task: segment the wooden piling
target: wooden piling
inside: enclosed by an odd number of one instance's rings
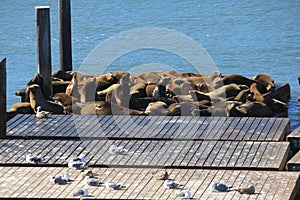
[[[4,58],[0,63],[0,100],[0,138],[2,139],[6,137],[6,122],[7,118],[6,107],[6,58]]]
[[[44,95],[48,100],[52,94],[52,79],[51,60],[51,56],[50,23],[50,7],[48,6],[37,6],[39,7],[35,7],[36,13],[36,24],[37,46],[38,68],[38,73],[42,75],[44,80],[43,91],[44,91]]]
[[[58,4],[59,22],[59,41],[60,61],[60,66],[61,70],[67,71],[71,71],[72,69],[72,56],[71,35],[71,17],[70,0],[58,0]]]

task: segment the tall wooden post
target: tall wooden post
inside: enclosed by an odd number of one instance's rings
[[[51,54],[51,49],[50,22],[50,7],[48,6],[38,6],[40,7],[35,7],[36,11],[36,24],[37,46],[38,68],[38,73],[42,75],[44,80],[43,91],[44,91],[44,95],[48,100],[52,94],[52,85]]]
[[[72,69],[72,56],[71,35],[71,11],[70,0],[58,0],[58,4],[59,22],[59,41],[60,61],[60,69],[66,71],[71,71]]]
[[[0,63],[0,138],[2,138],[2,139],[6,137],[6,123],[7,119],[6,106],[6,69],[6,58],[4,58]]]

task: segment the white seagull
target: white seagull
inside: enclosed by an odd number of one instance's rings
[[[118,147],[115,145],[111,145],[109,149],[109,153],[115,155],[122,155],[123,153],[123,155],[127,153],[127,150],[122,148],[123,147]]]
[[[38,106],[36,110],[36,117],[39,119],[46,118],[50,116],[51,114],[51,112],[42,110],[42,107],[40,106]]]

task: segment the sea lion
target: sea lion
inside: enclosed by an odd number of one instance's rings
[[[166,107],[167,109],[168,105],[164,102],[160,101],[156,101],[156,102],[149,103],[148,107],[146,108],[145,113],[149,115],[167,115]]]
[[[152,97],[153,93],[153,91],[154,91],[156,87],[156,83],[148,83],[146,86],[146,94],[148,97]]]
[[[41,106],[43,110],[48,111],[54,114],[62,114],[64,110],[62,106],[54,102],[53,102],[46,100],[42,93],[39,85],[35,84],[32,85],[28,87],[28,88],[30,92],[30,100],[31,108],[35,111],[38,106]]]
[[[164,102],[168,105],[173,104],[171,103],[176,103],[176,101],[174,99],[170,98],[169,99],[167,95],[167,91],[166,87],[169,82],[170,82],[171,78],[169,77],[164,77],[157,83],[152,95],[153,97],[153,101],[160,101]]]
[[[72,76],[71,74],[66,72],[62,70],[59,70],[52,72],[52,78],[56,78],[61,79],[64,81],[70,81],[72,80]]]
[[[95,101],[97,93],[96,94],[97,83],[96,78],[89,78],[89,79],[78,82],[78,93],[80,96],[80,102],[86,102]]]
[[[123,107],[127,107],[128,109],[129,105],[130,94],[129,79],[130,75],[128,72],[121,77],[119,85],[117,86],[113,92],[113,104],[114,102],[118,105]]]
[[[168,85],[167,83],[166,89],[168,97],[172,97],[177,95],[181,95],[181,87],[174,82],[176,81],[171,81]]]
[[[267,89],[267,91],[275,90],[274,89],[275,87],[273,78],[268,74],[259,74],[255,76],[254,75],[253,80],[254,80],[261,84],[263,87]]]
[[[229,117],[273,117],[274,115],[272,111],[265,103],[257,102],[247,102],[241,105],[231,104],[227,105],[227,112]]]
[[[96,102],[89,103],[83,106],[81,110],[81,114],[84,115],[89,115],[93,114],[100,115],[145,115],[145,113],[140,111],[135,110],[122,107],[117,105],[118,104],[113,104],[103,101],[94,101]]]
[[[225,85],[228,85],[234,83],[238,85],[245,85],[249,87],[250,89],[250,87],[253,83],[257,83],[257,88],[261,94],[263,94],[267,92],[267,89],[255,80],[251,79],[248,78],[239,74],[230,74],[228,75],[224,75],[222,79],[219,80],[214,83],[214,88],[216,89],[221,87]]]
[[[60,93],[62,93],[66,91],[68,86],[69,86],[70,82],[71,81],[52,81],[52,86],[53,94]]]
[[[145,97],[147,96],[146,91],[146,84],[139,83],[132,85],[130,88],[130,95],[134,94],[138,94],[137,97]]]
[[[31,109],[31,104],[28,102],[19,102],[21,103],[16,103],[11,106],[7,111],[7,121],[8,121],[16,115],[19,114],[33,114],[34,112],[32,108]]]
[[[241,91],[240,91],[238,95],[233,98],[233,101],[238,101],[244,103],[246,102],[249,97],[250,93],[250,89],[245,89]]]
[[[297,79],[300,86],[300,76],[297,77]]]
[[[76,104],[76,102],[79,102],[79,99],[76,98],[69,95],[65,93],[56,93],[53,97],[52,99],[57,103],[64,107],[64,113],[67,114],[68,114],[74,111],[75,113],[79,113],[80,109]]]
[[[195,101],[199,101],[204,100],[211,101],[214,99],[223,99],[237,96],[241,90],[245,89],[245,87],[241,85],[233,84],[228,84],[230,85],[225,85],[219,88],[208,93],[204,93],[194,90],[190,91],[190,93],[194,99]]]
[[[260,92],[258,91],[257,87],[257,83],[253,83],[250,87],[250,97],[251,95],[250,99],[249,97],[247,98],[251,101],[263,102],[262,103],[264,102],[264,98]]]
[[[79,99],[80,97],[79,93],[78,92],[78,84],[77,73],[73,73],[73,76],[71,81],[68,86],[67,85],[66,91],[65,93]]]

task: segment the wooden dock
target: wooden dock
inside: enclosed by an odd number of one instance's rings
[[[53,115],[49,118],[39,120],[33,115],[17,115],[7,123],[7,138],[0,140],[0,176],[2,181],[0,185],[0,198],[17,198],[21,199],[30,198],[48,198],[61,199],[78,198],[71,195],[71,191],[76,188],[80,189],[86,187],[83,180],[85,172],[81,172],[67,167],[68,160],[81,154],[85,154],[87,164],[94,172],[98,173],[102,181],[113,180],[121,183],[126,187],[121,190],[112,190],[102,187],[88,187],[91,196],[85,198],[108,199],[174,199],[174,193],[181,190],[171,190],[163,188],[163,181],[156,180],[151,176],[151,171],[163,168],[167,170],[171,178],[184,185],[184,189],[188,189],[194,199],[295,199],[299,188],[299,178],[300,172],[284,172],[290,150],[289,142],[284,142],[289,132],[289,118],[255,118],[164,116],[135,116]],[[236,188],[251,185],[255,185],[256,193],[252,195],[239,194],[235,191],[217,193],[210,190],[211,183],[220,181]],[[74,181],[66,185],[54,185],[49,183],[49,176],[54,176],[66,170]],[[26,163],[25,158],[28,153],[34,153],[45,158],[44,163],[34,164]],[[108,151],[112,144],[126,149],[127,153],[123,155],[111,155]]]
[[[184,189],[188,189],[191,193],[194,199],[238,199],[242,200],[251,199],[290,199],[295,196],[295,190],[294,188],[298,181],[300,173],[286,172],[258,171],[236,170],[221,170],[169,169],[170,177],[182,184]],[[5,198],[66,198],[70,199],[75,198],[70,193],[75,189],[86,188],[83,180],[84,178],[83,173],[78,171],[67,168],[55,167],[4,167],[0,169],[1,183],[0,197]],[[174,199],[174,193],[181,190],[172,190],[164,188],[162,180],[156,180],[151,173],[154,169],[136,168],[93,168],[92,170],[100,175],[102,181],[112,180],[123,184],[125,188],[121,190],[112,190],[102,187],[88,186],[91,198],[112,199]],[[250,195],[240,194],[236,191],[222,192],[211,192],[210,187],[212,182],[221,182],[226,183],[234,188],[244,187],[250,185],[255,185],[256,190],[255,194]],[[54,185],[49,183],[49,177],[54,176],[62,172],[68,172],[74,181],[65,185]]]

